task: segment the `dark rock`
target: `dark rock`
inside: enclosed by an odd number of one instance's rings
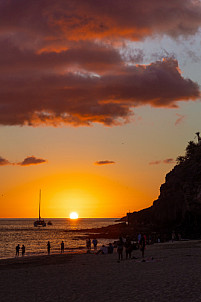
[[[174,230],[179,233],[182,233],[183,236],[187,236],[193,238],[197,238],[201,236],[201,144],[197,144],[190,142],[186,149],[186,156],[182,157],[182,161],[177,164],[165,177],[165,183],[160,186],[160,194],[157,200],[154,201],[152,206],[137,212],[127,214],[128,224],[135,229],[149,229],[150,232],[170,233]]]

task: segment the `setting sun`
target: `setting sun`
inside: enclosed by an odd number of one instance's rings
[[[70,215],[70,219],[78,219],[78,214],[75,212],[71,212]]]

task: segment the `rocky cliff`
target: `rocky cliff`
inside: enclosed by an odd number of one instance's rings
[[[165,183],[160,186],[160,194],[157,200],[154,201],[152,206],[138,212],[128,213],[127,217],[129,225],[136,230],[154,231],[158,232],[169,233],[174,230],[180,233],[184,236],[195,238],[201,236],[201,140],[199,140],[199,132],[198,135],[198,143],[194,143],[193,141],[189,142],[186,151],[185,156],[179,156],[177,159],[177,165],[165,176]]]

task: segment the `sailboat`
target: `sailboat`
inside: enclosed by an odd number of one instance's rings
[[[41,197],[41,191],[40,189],[39,198],[39,219],[34,222],[34,225],[35,227],[40,226],[45,227],[46,225],[46,221],[45,223],[44,219],[41,219],[40,212]]]

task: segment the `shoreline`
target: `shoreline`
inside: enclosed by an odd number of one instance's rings
[[[10,258],[4,259],[0,259],[0,270],[4,269],[17,268],[21,268],[35,266],[51,265],[56,264],[60,264],[65,263],[68,259],[72,257],[77,254],[69,254],[65,253],[67,254],[56,254],[46,255],[42,255],[19,257]],[[83,253],[79,253],[80,255]]]
[[[12,265],[18,267],[27,265],[34,266],[65,263],[68,259],[78,255],[95,255],[95,250],[92,248],[89,254],[86,248],[82,249],[75,249],[72,253],[72,250],[62,253],[58,253],[54,252],[49,255],[47,254],[37,255],[39,254],[33,255],[28,255],[15,257],[5,258],[0,259],[0,270],[5,267],[12,267]],[[201,240],[183,240],[179,241],[175,241],[173,242],[169,241],[161,243],[155,243],[150,245],[146,245],[145,251],[160,250],[170,250],[175,249],[195,248],[199,245],[201,249]],[[140,250],[133,250],[132,254],[140,253]],[[117,253],[115,247],[113,255]],[[107,255],[103,255],[108,258],[108,253]]]
[[[75,252],[69,251],[71,252],[60,253],[58,253],[54,252],[49,254],[51,255],[46,254],[38,255],[39,254],[33,255],[28,255],[15,257],[5,258],[0,259],[0,270],[5,267],[7,266],[11,267],[12,265],[18,267],[27,265],[31,265],[35,266],[40,265],[59,264],[64,263],[67,259],[69,257],[74,257],[72,256],[87,254],[87,251],[86,248],[81,249],[83,250],[79,249],[75,250]],[[94,254],[94,252],[92,249],[91,253],[88,253],[89,254]]]
[[[124,301],[131,302],[135,301],[142,302],[146,301],[153,302],[167,302],[171,301],[178,302],[200,301],[201,273],[201,240],[191,240],[189,241],[178,241],[148,245],[145,250],[145,261],[143,261],[140,250],[133,251],[133,259],[125,260],[125,251],[123,261],[117,262],[118,256],[115,249],[114,254],[102,255],[95,255],[94,253],[70,254],[55,254],[49,255],[19,258],[14,258],[10,260],[0,260],[0,269],[1,273],[0,288],[0,301],[5,302],[14,302],[18,301],[25,302],[58,302],[62,301],[83,302],[91,302],[95,300],[98,302],[109,302]]]

